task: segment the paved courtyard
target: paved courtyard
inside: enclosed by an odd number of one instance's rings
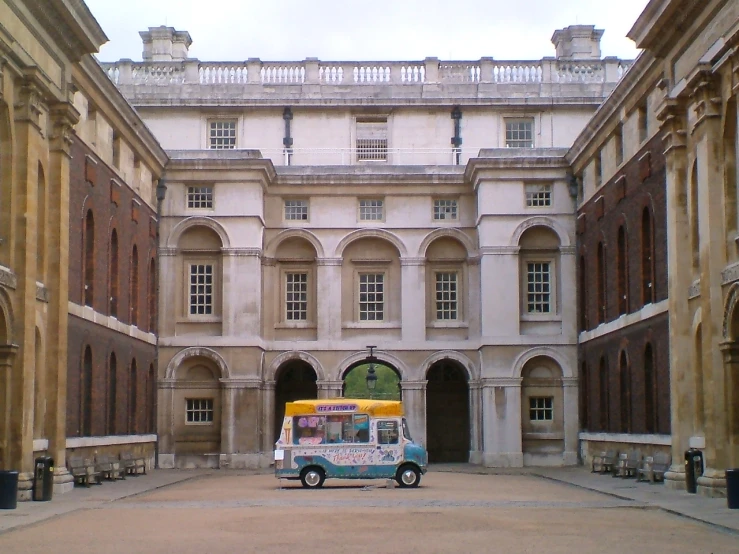
[[[23,503],[14,511],[0,511],[0,553],[166,553],[195,554],[253,552],[339,552],[358,551],[443,553],[448,552],[594,552],[605,553],[644,552],[739,553],[739,534],[670,513],[648,503],[586,489],[545,476],[526,473],[484,474],[430,471],[417,489],[386,488],[384,481],[328,481],[322,490],[303,490],[298,482],[283,482],[282,489],[271,474],[171,471],[74,491],[46,503]],[[664,491],[662,486],[640,484],[645,490]]]

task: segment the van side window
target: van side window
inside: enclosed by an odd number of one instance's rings
[[[326,416],[296,416],[293,418],[294,440],[294,444],[309,445],[325,444],[326,440]]]
[[[354,414],[353,418],[354,428],[354,438],[353,442],[362,443],[370,442],[369,423],[369,416],[366,414]]]
[[[398,422],[393,420],[377,420],[378,440],[378,444],[398,444],[399,440],[399,431]]]

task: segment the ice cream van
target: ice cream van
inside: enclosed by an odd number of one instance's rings
[[[287,403],[280,436],[275,446],[275,475],[279,478],[299,480],[305,488],[321,488],[326,478],[355,479],[395,479],[400,487],[418,487],[422,474],[426,474],[428,457],[425,448],[413,442],[403,412],[402,402],[395,401],[337,398],[339,399],[304,400]]]

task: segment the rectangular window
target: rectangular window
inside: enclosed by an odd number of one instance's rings
[[[223,120],[221,121],[211,121],[209,124],[209,149],[236,149],[236,120]]]
[[[551,313],[551,270],[549,262],[527,262],[527,313]]]
[[[506,131],[506,147],[513,148],[534,148],[533,134],[534,119],[508,119],[505,121]]]
[[[286,273],[286,279],[285,290],[286,320],[291,321],[307,321],[307,285],[308,277],[307,273]]]
[[[440,199],[434,200],[434,210],[433,217],[435,221],[444,220],[457,220],[458,216],[457,204],[457,200]]]
[[[384,218],[384,201],[377,199],[359,199],[359,219],[362,221],[382,221]]]
[[[213,311],[213,265],[207,264],[190,264],[190,279],[189,312],[192,315],[211,315]]]
[[[212,398],[188,398],[186,401],[186,423],[191,424],[209,424],[214,422],[214,402]]]
[[[457,320],[458,316],[457,281],[457,273],[453,272],[439,272],[435,274],[436,280],[435,288],[436,290],[436,320]]]
[[[384,321],[384,274],[359,274],[359,319],[362,321]]]
[[[308,202],[305,200],[284,200],[284,216],[285,220],[308,220]]]
[[[363,120],[358,119],[356,123],[356,157],[357,161],[387,161],[387,119]]]
[[[529,207],[550,207],[552,204],[552,186],[548,184],[544,185],[540,184],[525,184],[526,206]]]
[[[195,209],[213,209],[213,187],[209,186],[192,186],[187,188],[187,207]]]
[[[553,397],[529,397],[529,415],[531,421],[553,421]]]

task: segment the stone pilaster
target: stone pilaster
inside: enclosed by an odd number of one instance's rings
[[[475,464],[482,464],[483,458],[483,443],[482,439],[484,423],[482,409],[482,382],[478,380],[469,381],[470,417],[470,421],[471,441],[470,445],[469,462]]]
[[[275,424],[275,389],[276,383],[273,379],[262,383],[261,389],[262,399],[262,445],[261,450],[265,453],[270,453],[274,450],[273,436]]]
[[[481,256],[480,278],[481,286],[481,333],[482,337],[499,336],[519,336],[520,308],[519,279],[519,247],[503,247],[481,247]],[[506,287],[492,286],[496,283],[506,283]]]
[[[223,255],[222,288],[223,299],[222,306],[223,336],[239,336],[256,337],[261,335],[262,295],[262,265],[260,260],[261,252],[259,248],[225,248],[221,250]],[[248,286],[245,286],[244,276],[248,276]]]
[[[321,399],[339,398],[342,396],[343,386],[343,381],[323,380],[317,380],[318,394],[318,398]]]
[[[161,379],[158,383],[158,396],[157,401],[158,411],[157,415],[158,457],[159,468],[167,469],[171,469],[175,467],[174,411],[174,390],[176,382],[174,379]]]
[[[426,292],[425,275],[425,258],[401,258],[402,317],[402,341],[423,341],[425,337],[426,317],[426,308],[425,296]]]
[[[409,426],[414,441],[425,446],[427,442],[426,415],[426,390],[428,381],[424,380],[414,381],[408,381],[400,380],[405,416]]]
[[[341,258],[322,258],[317,261],[317,332],[318,340],[341,340],[341,295],[335,292],[341,290]]]
[[[483,439],[484,448],[483,455],[483,464],[488,467],[523,467],[523,462],[521,420],[521,386],[522,380],[518,378],[483,378],[482,383],[482,408],[485,425]]]
[[[563,378],[564,420],[564,442],[563,465],[576,465],[578,461],[579,421],[579,389],[578,380],[575,376],[574,378]]]

